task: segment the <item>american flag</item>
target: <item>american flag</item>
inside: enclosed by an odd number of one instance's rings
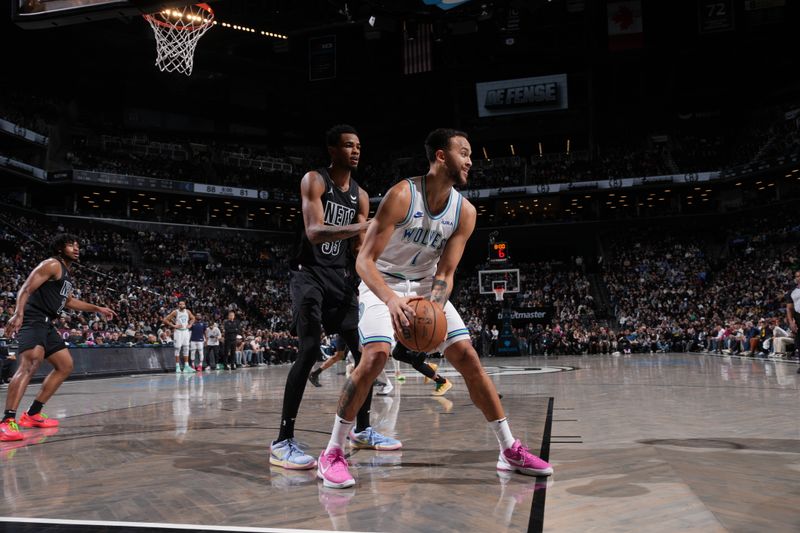
[[[407,27],[403,34],[404,42],[404,75],[414,74],[432,71],[433,67],[432,52],[432,24],[428,23],[417,23],[417,28],[416,35],[411,35]]]

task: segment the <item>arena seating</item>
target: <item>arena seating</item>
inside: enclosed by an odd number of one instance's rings
[[[740,130],[732,132],[709,131],[702,134],[677,131],[661,135],[660,143],[644,139],[612,139],[597,147],[592,157],[587,152],[518,156],[501,156],[486,160],[475,145],[475,163],[470,188],[488,188],[526,184],[575,182],[716,170],[797,153],[800,147],[797,119],[787,119],[786,110],[797,106],[788,104],[767,109]],[[296,189],[298,180],[305,170],[325,164],[324,150],[319,147],[297,147],[290,149],[277,146],[266,148],[257,144],[206,138],[152,138],[148,134],[113,130],[100,119],[85,113],[81,118],[85,130],[72,144],[67,160],[76,169],[114,172],[124,174],[252,188]],[[415,174],[426,167],[424,157],[417,144],[375,152],[366,149],[357,178],[372,196],[378,196],[399,179]],[[20,93],[5,89],[5,98],[0,98],[0,117],[46,135],[67,107],[65,103],[39,96]]]
[[[76,297],[107,305],[118,311],[119,319],[108,323],[91,314],[67,313],[59,320],[58,330],[72,345],[90,345],[147,344],[169,339],[169,331],[162,337],[162,320],[180,299],[186,299],[191,310],[202,315],[207,322],[220,322],[228,310],[234,309],[243,321],[245,337],[260,337],[264,346],[274,345],[271,350],[276,360],[287,361],[296,342],[288,333],[290,319],[288,285],[287,244],[239,242],[234,247],[222,240],[206,240],[199,242],[168,235],[125,233],[96,224],[89,230],[84,225],[56,223],[29,215],[5,219],[43,245],[57,231],[68,231],[79,236],[83,244],[82,261],[93,269],[76,267]],[[0,230],[0,323],[4,326],[13,310],[16,293],[28,274],[47,253],[43,246],[27,238],[6,223]],[[205,250],[214,262],[195,262],[189,255],[189,249]]]

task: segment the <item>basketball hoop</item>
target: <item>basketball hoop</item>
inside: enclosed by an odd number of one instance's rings
[[[498,286],[493,288],[494,294],[495,292],[495,297],[496,301],[501,301],[503,300],[503,296],[506,289],[502,286]]]
[[[214,24],[214,14],[209,4],[202,3],[189,5],[176,9],[167,9],[160,12],[143,15],[153,29],[156,41],[157,53],[156,64],[162,72],[177,72],[190,75],[193,68],[193,55],[198,41]]]

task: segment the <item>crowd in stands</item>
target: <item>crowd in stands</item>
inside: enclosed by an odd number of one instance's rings
[[[793,212],[797,206],[789,205],[765,215],[745,217],[740,224],[729,225],[724,239],[712,231],[707,237],[686,231],[665,232],[628,230],[609,241],[600,279],[602,286],[593,288],[584,271],[583,261],[547,261],[506,265],[501,268],[520,268],[521,293],[504,295],[512,308],[552,308],[552,319],[545,323],[531,324],[512,328],[523,354],[575,354],[695,351],[741,354],[792,354],[794,341],[786,317],[787,295],[793,285],[793,273],[800,268],[800,218]],[[452,300],[464,317],[476,348],[483,355],[497,354],[498,329],[503,329],[498,314],[500,306],[490,295],[479,295],[477,270],[496,267],[484,264],[462,274]],[[607,290],[611,320],[606,321],[595,298],[601,289]]]
[[[190,310],[208,324],[221,323],[227,312],[233,310],[241,321],[243,340],[248,343],[258,338],[267,361],[286,362],[293,360],[298,341],[289,334],[290,312],[288,289],[287,245],[237,240],[237,246],[251,254],[250,260],[245,260],[224,240],[193,242],[221,262],[215,264],[193,261],[187,255],[189,246],[178,246],[168,236],[160,235],[167,242],[166,259],[158,264],[133,264],[132,254],[141,255],[151,254],[159,247],[149,248],[153,235],[55,223],[20,215],[11,222],[6,216],[0,232],[0,328],[12,314],[17,292],[30,271],[47,255],[46,243],[56,232],[67,231],[82,239],[81,261],[92,267],[76,265],[73,274],[75,281],[74,297],[109,306],[119,314],[117,319],[107,322],[95,314],[66,312],[57,322],[58,329],[64,339],[74,346],[170,344],[172,332],[163,323],[164,316],[177,307],[178,300],[186,300]]]
[[[204,183],[264,190],[292,190],[296,188],[299,178],[294,172],[274,170],[267,168],[241,167],[225,161],[217,152],[192,153],[190,145],[185,151],[176,152],[181,156],[163,154],[149,154],[133,153],[124,146],[105,150],[98,147],[75,148],[69,155],[69,161],[74,168],[78,169],[148,177],[197,183]]]
[[[556,335],[566,330],[582,332],[596,326],[596,306],[590,283],[585,273],[582,260],[575,261],[544,261],[532,263],[516,263],[499,267],[484,263],[466,271],[458,279],[455,292],[451,299],[459,310],[469,330],[475,347],[483,355],[489,355],[496,352],[497,335],[496,328],[501,325],[497,316],[505,303],[514,309],[526,308],[549,309],[552,314],[551,323],[538,329],[532,325],[515,330],[515,334],[522,344],[521,350],[528,354],[528,346],[532,349],[531,353],[541,353],[548,348],[552,351],[556,341]],[[493,294],[481,294],[478,271],[492,269],[519,269],[519,293],[506,293],[504,303],[496,301]],[[491,287],[484,281],[483,292]],[[511,288],[513,281],[509,280],[507,287]]]
[[[62,103],[58,102],[51,97],[45,97],[29,92],[18,92],[5,87],[0,87],[0,118],[8,121],[45,136],[49,135],[51,125],[57,122],[59,115],[59,107],[63,107]]]
[[[297,192],[299,178],[306,170],[328,163],[324,147],[269,146],[232,140],[193,138],[159,140],[146,133],[112,129],[107,121],[86,110],[79,112],[76,104],[7,87],[0,93],[0,117],[46,135],[66,114],[83,126],[81,134],[73,139],[68,160],[77,169],[102,171],[167,179],[269,190]],[[470,179],[472,188],[514,186],[533,184],[589,181],[715,170],[796,153],[800,148],[800,121],[792,104],[759,109],[739,131],[711,130],[699,134],[694,121],[691,134],[678,130],[662,134],[662,140],[627,139],[605,140],[589,152],[487,158],[473,145],[475,166]],[[382,194],[399,179],[425,171],[426,161],[419,145],[374,151],[367,147],[357,177],[372,196]]]
[[[785,322],[785,297],[800,262],[797,245],[800,240],[800,222],[792,203],[763,215],[743,217],[741,223],[725,225],[727,232],[709,231],[707,235],[682,231],[625,230],[606,242],[601,275],[589,280],[583,259],[521,263],[504,267],[520,269],[520,293],[504,295],[511,307],[549,309],[550,321],[514,326],[522,352],[550,354],[709,350],[747,353],[786,350],[785,344],[772,342],[790,330]],[[59,320],[59,332],[73,345],[143,344],[171,342],[171,332],[161,321],[184,298],[191,310],[208,323],[220,323],[231,309],[243,323],[243,343],[256,342],[273,361],[291,361],[297,342],[289,333],[291,303],[288,288],[290,246],[285,243],[199,238],[188,233],[170,234],[106,228],[99,224],[66,224],[33,217],[4,215],[0,243],[0,325],[5,323],[13,309],[16,293],[29,272],[46,254],[41,245],[56,232],[67,231],[77,234],[82,242],[82,261],[93,268],[77,266],[75,297],[112,306],[120,317],[108,323],[93,314],[68,313]],[[452,299],[470,329],[475,346],[483,356],[496,353],[499,304],[489,295],[479,294],[477,270],[495,267],[484,264],[462,270]],[[607,291],[609,307],[607,314],[597,301],[601,290]]]
[[[512,187],[526,185],[581,182],[717,170],[730,165],[732,153],[738,163],[750,163],[755,158],[763,159],[797,151],[800,146],[800,136],[794,121],[784,121],[740,141],[743,145],[732,147],[719,135],[674,137],[670,143],[633,144],[621,142],[602,149],[593,158],[587,153],[520,156],[485,159],[476,152],[469,188]],[[327,164],[324,157],[290,158],[278,158],[292,166],[292,171],[265,168],[235,166],[232,159],[220,155],[234,149],[246,157],[253,148],[207,145],[200,152],[192,151],[192,144],[187,142],[185,149],[172,154],[136,154],[122,146],[104,149],[98,146],[77,148],[70,154],[70,161],[74,168],[186,181],[261,189],[296,191],[300,177],[306,171]],[[425,158],[409,146],[408,153],[376,154],[367,152],[357,173],[357,179],[372,197],[381,194],[400,179],[420,174],[428,167]]]
[[[692,135],[684,135],[672,141],[673,145],[672,156],[678,168],[685,172],[697,172],[721,168],[731,159],[725,158],[725,145],[723,137],[718,135],[708,135],[704,136]],[[762,140],[741,147],[740,157],[744,157],[745,162],[753,158],[763,142]],[[764,139],[763,135],[759,139]]]
[[[710,244],[698,238],[685,237],[678,239],[661,236],[625,244],[618,241],[613,248],[613,259],[607,263],[604,276],[618,320],[617,326],[633,344],[631,349],[641,348],[649,342],[662,343],[667,350],[678,348],[685,350],[729,350],[734,353],[764,351],[763,341],[772,338],[774,329],[784,332],[789,330],[785,317],[786,297],[792,285],[793,273],[800,265],[798,246],[800,239],[800,222],[790,206],[764,216],[747,219],[738,226],[731,227],[721,252],[712,260],[705,254]],[[762,341],[756,346],[750,342],[756,336]]]
[[[673,173],[666,166],[664,158],[664,149],[663,145],[656,144],[646,147],[628,144],[615,144],[603,150],[593,165],[592,171],[595,179],[620,178],[627,178],[664,175]]]
[[[796,155],[800,150],[800,116],[796,118],[782,121],[770,128],[769,135],[769,140],[762,148],[759,153],[760,159],[769,160],[782,156],[787,156]]]
[[[278,257],[284,257],[287,252],[285,245],[275,245],[269,246],[259,241],[205,238],[200,238],[187,232],[173,233],[138,231],[136,235],[136,244],[141,253],[144,262],[150,264],[161,264],[169,266],[180,265],[200,261],[211,264],[209,270],[235,264],[242,267],[263,267],[268,268],[273,265]]]

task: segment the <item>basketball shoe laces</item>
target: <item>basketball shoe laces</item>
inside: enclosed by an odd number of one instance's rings
[[[369,426],[364,432],[355,434],[358,436],[365,434],[365,438],[362,440],[366,440],[368,443],[373,444],[376,439],[374,437],[375,433],[373,429]]]
[[[287,455],[286,454],[287,459],[299,455],[306,455],[300,448],[297,442],[293,439],[288,439],[287,445],[289,449]]]
[[[5,422],[12,431],[19,431],[19,427],[15,420],[13,419],[9,419]]]
[[[520,442],[517,448],[512,447],[511,450],[519,454],[519,459],[513,459],[521,463],[525,463],[526,456],[530,456],[537,457],[531,453],[529,448],[525,446]]]
[[[332,451],[326,454],[329,464],[328,470],[332,470],[336,468],[337,463],[342,463],[345,469],[348,467],[348,463],[343,452],[337,453]]]

